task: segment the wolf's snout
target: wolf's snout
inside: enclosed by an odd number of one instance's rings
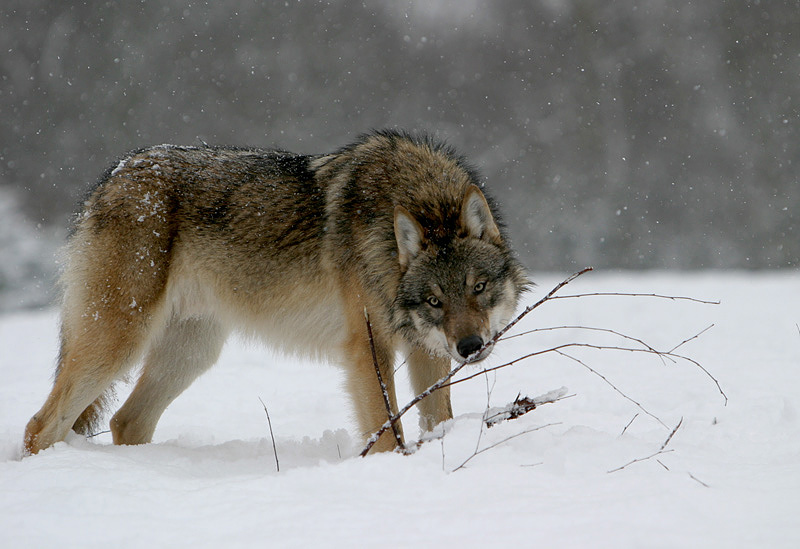
[[[483,346],[483,342],[482,338],[476,335],[471,335],[460,340],[457,344],[457,351],[465,359],[478,350]]]

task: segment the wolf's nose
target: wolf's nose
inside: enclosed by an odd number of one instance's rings
[[[473,353],[479,350],[483,346],[483,342],[482,338],[476,335],[471,335],[460,340],[457,344],[457,351],[463,358],[467,358]]]

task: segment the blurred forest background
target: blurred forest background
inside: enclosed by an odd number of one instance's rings
[[[130,2],[3,0],[0,10],[0,308],[42,306],[52,295],[57,249],[86,190],[123,152],[140,146],[164,143],[276,146],[303,153],[330,152],[371,128],[396,127],[429,132],[455,146],[478,167],[500,202],[521,260],[533,271],[572,270],[585,266],[628,269],[789,268],[800,266],[800,1],[694,0],[586,0],[262,1],[251,0]]]

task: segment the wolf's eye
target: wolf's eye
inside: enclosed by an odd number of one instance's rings
[[[479,282],[477,283],[476,283],[473,289],[473,290],[475,294],[479,294],[485,290],[486,284],[485,282]]]
[[[426,302],[432,307],[436,308],[441,307],[441,301],[435,296],[431,296],[427,298]]]

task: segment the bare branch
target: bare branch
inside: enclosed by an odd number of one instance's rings
[[[546,327],[533,329],[506,337],[505,340],[533,333],[553,331],[570,329],[571,330],[581,330],[608,333],[639,344],[645,349],[659,356],[664,360],[665,356],[643,340],[612,329],[578,325],[566,325],[564,326]],[[698,334],[689,339],[692,339],[701,335]]]
[[[367,310],[365,307],[364,313],[372,357],[373,363],[381,390],[390,424],[396,441],[397,447],[402,450],[404,449],[403,439],[396,424],[396,420],[392,420],[393,413],[389,396],[388,391],[379,368],[372,329]]]
[[[684,355],[677,354],[670,352],[668,353],[663,353],[668,356],[686,361],[692,364],[698,368],[705,373],[707,377],[713,381],[717,387],[719,393],[723,396],[724,400],[724,405],[727,406],[728,398],[726,394],[723,390],[718,380],[701,364],[697,361],[691,358]]]
[[[636,293],[614,292],[593,292],[591,293],[585,293],[551,297],[551,299],[569,299],[585,297],[643,297],[663,299],[676,301],[681,300],[689,301],[702,304],[715,305],[719,305],[721,301],[713,301],[683,296],[675,296],[651,293]]]
[[[607,384],[625,399],[631,402],[639,408],[643,412],[657,421],[666,428],[668,428],[666,424],[659,418],[647,410],[638,402],[630,397],[622,391],[603,375],[579,359],[557,349],[556,353],[579,364],[595,375],[602,379]]]
[[[446,387],[467,381],[484,373],[493,371],[508,367],[527,359],[550,353],[557,353],[563,349],[574,348],[587,348],[606,351],[622,351],[626,352],[652,354],[669,358],[685,360],[698,368],[706,374],[714,383],[727,404],[728,398],[722,389],[717,379],[705,368],[697,361],[686,356],[664,351],[614,346],[600,345],[585,343],[576,343],[572,342],[554,346],[549,348],[529,353],[518,358],[495,367],[487,368],[469,376],[450,382],[445,382],[442,386],[436,388]]]
[[[411,408],[437,390],[470,380],[480,375],[514,365],[524,360],[550,353],[556,353],[580,364],[602,379],[617,392],[637,406],[641,411],[650,416],[667,428],[666,424],[636,401],[625,394],[604,376],[579,359],[568,354],[564,350],[574,348],[585,348],[599,350],[650,354],[656,356],[661,360],[674,362],[684,360],[695,366],[714,382],[727,405],[728,398],[719,382],[708,370],[695,360],[675,352],[680,347],[697,338],[708,330],[710,326],[667,351],[660,351],[640,339],[612,329],[583,326],[563,326],[534,329],[505,339],[531,333],[567,329],[577,329],[611,334],[641,346],[604,345],[575,342],[558,345],[532,352],[495,367],[483,369],[479,372],[453,381],[454,377],[481,352],[498,341],[525,316],[548,301],[560,299],[599,296],[646,297],[673,300],[682,300],[705,304],[719,304],[719,301],[709,301],[689,297],[654,294],[610,292],[586,293],[559,296],[555,295],[559,290],[580,276],[593,270],[586,268],[571,275],[555,286],[550,292],[533,304],[527,307],[512,321],[508,324],[471,356],[455,365],[446,375],[410,401],[393,415],[389,412],[389,419],[368,440],[360,455],[365,456],[381,435],[389,428],[395,429],[394,424]]]
[[[483,448],[484,449],[477,450],[451,472],[454,472],[464,468],[469,461],[478,455],[513,439],[526,434],[560,424],[561,423],[552,423],[541,426],[534,427],[512,435],[500,441]]]
[[[674,450],[665,450],[666,447],[672,439],[682,424],[683,417],[672,431],[661,446],[658,452],[655,453],[643,458],[638,458],[633,460],[618,468],[608,471],[609,474],[623,469],[632,464],[648,460],[665,453],[671,452]],[[670,469],[659,460],[656,460],[659,464],[667,470]]]
[[[265,412],[267,419],[271,438],[276,465],[276,471],[278,472],[280,471],[278,455],[277,454],[276,444],[269,414],[266,406],[263,400],[259,396],[259,401],[261,402]]]
[[[574,273],[558,284],[546,295],[534,304],[529,306],[513,320],[501,330],[492,338],[491,343],[495,343],[497,341],[526,315],[546,302],[554,298],[554,295],[562,288],[580,276],[593,270],[593,267],[587,267],[575,273]],[[477,355],[484,350],[483,348],[473,354]],[[488,346],[484,344],[484,348]]]
[[[638,416],[639,414],[640,413],[636,413],[626,426],[624,428],[620,434],[620,437],[624,435],[627,430],[633,423]]]
[[[682,424],[683,418],[683,416],[676,426],[669,435],[661,447],[660,450],[664,450],[671,440]]]
[[[633,464],[651,459],[659,455],[674,451],[671,449],[669,450],[661,450],[653,454],[646,457],[634,459],[622,466],[611,470],[607,471],[607,473],[613,473],[624,469],[629,466]]]
[[[710,488],[710,485],[700,480],[690,473],[688,473],[689,477],[693,480],[694,480],[703,486],[707,488]]]
[[[490,410],[491,399],[491,395],[493,390],[496,383],[496,376],[491,386],[489,384],[489,378],[488,374],[484,377],[486,384],[486,395],[487,399],[486,404],[486,408],[484,414],[484,418],[487,416]],[[480,428],[475,447],[476,452],[480,446],[480,443],[482,439],[484,430],[484,425],[485,421],[480,423]]]
[[[679,348],[693,340],[698,338],[705,333],[715,326],[715,323],[710,325],[693,336],[683,341],[671,349],[670,349],[669,353],[673,353]]]

